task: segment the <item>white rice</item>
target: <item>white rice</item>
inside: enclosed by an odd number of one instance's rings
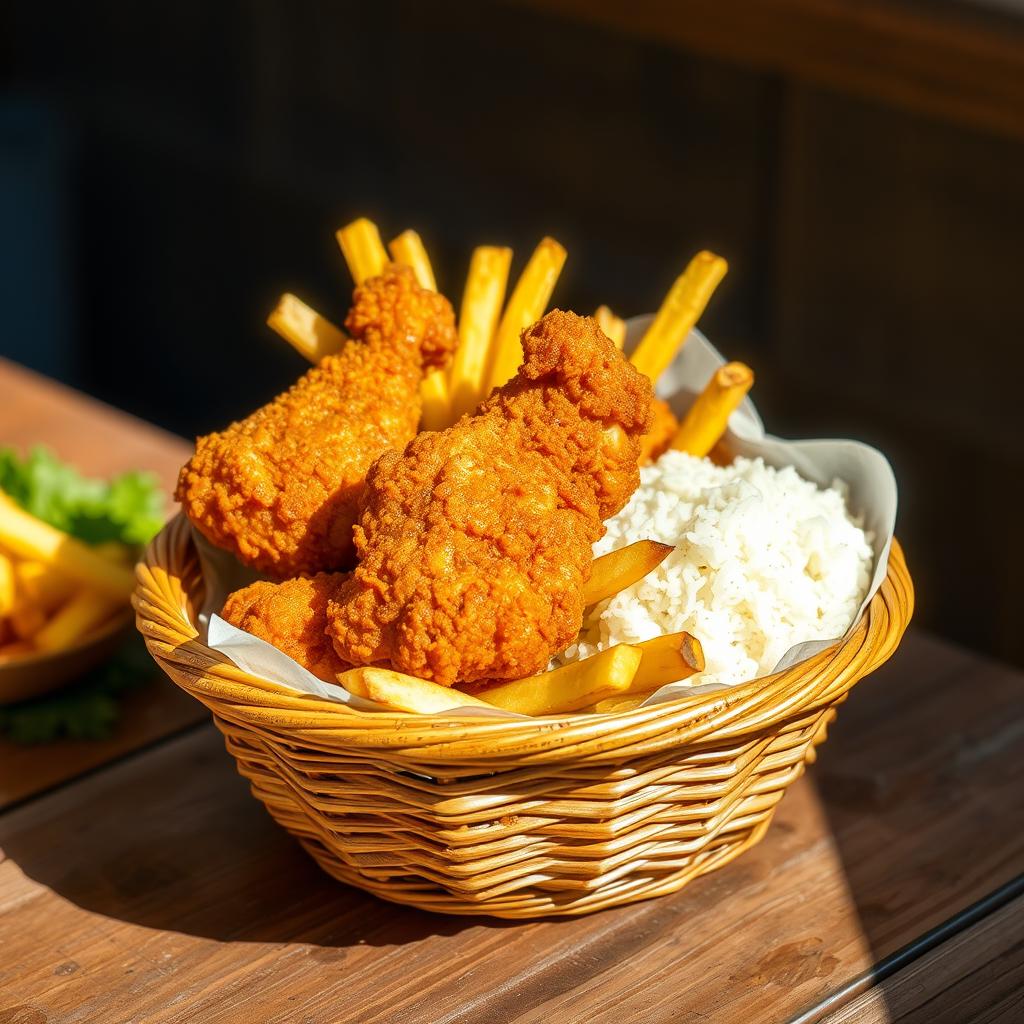
[[[841,637],[848,630],[869,586],[873,557],[871,539],[846,509],[846,486],[839,480],[823,491],[788,467],[777,471],[759,459],[737,459],[727,468],[671,450],[642,471],[640,487],[623,510],[607,523],[607,534],[593,547],[596,556],[648,537],[677,547],[649,576],[592,609],[577,643],[558,659],[563,662],[590,655],[612,644],[641,642],[659,635],[685,630],[701,640],[707,669],[690,683],[737,684],[772,671],[784,653],[796,643]]]

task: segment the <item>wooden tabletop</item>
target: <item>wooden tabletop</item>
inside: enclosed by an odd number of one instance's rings
[[[77,765],[55,749],[29,749],[17,755],[19,773],[49,772],[47,786],[23,793],[0,816],[0,1024],[69,1024],[73,1022],[382,1022],[468,1024],[475,1022],[679,1022],[1016,1021],[1024,1018],[1024,675],[913,630],[891,663],[854,689],[816,763],[785,797],[765,841],[723,869],[670,896],[573,920],[519,923],[439,916],[390,905],[328,879],[252,799],[205,715],[129,738]],[[27,411],[39,392],[49,411],[34,435],[61,447],[94,417],[111,428],[106,456],[117,469],[116,448],[129,446],[134,463],[172,474],[183,454],[182,443],[0,364],[0,392],[14,382]],[[81,417],[79,430],[46,427],[66,414]],[[11,417],[1,410],[0,443],[14,436]],[[9,786],[10,761],[0,760],[0,782]],[[154,686],[148,699],[159,709],[165,690]]]

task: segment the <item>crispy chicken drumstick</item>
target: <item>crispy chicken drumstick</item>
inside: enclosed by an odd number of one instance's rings
[[[382,451],[402,447],[415,435],[420,415],[419,387],[424,369],[444,365],[456,341],[452,308],[444,297],[418,286],[410,269],[390,264],[383,273],[358,287],[345,325],[352,338],[338,353],[326,357],[287,392],[228,429],[198,439],[195,454],[181,471],[176,494],[191,522],[213,543],[234,553],[243,563],[278,579],[350,566],[353,560],[352,528],[367,469]]]
[[[359,565],[328,602],[328,630],[341,661],[357,664],[387,663],[396,669],[447,685],[480,680],[520,678],[543,669],[552,655],[576,639],[583,618],[583,585],[590,573],[592,544],[603,534],[602,520],[619,511],[637,485],[639,440],[650,426],[651,383],[629,365],[592,319],[554,310],[523,333],[524,362],[516,377],[447,431],[419,434],[403,452],[384,452],[369,472],[354,535]]]

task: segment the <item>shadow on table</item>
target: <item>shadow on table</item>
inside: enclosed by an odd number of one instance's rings
[[[480,922],[478,918],[445,916],[403,907],[400,912],[384,912],[385,904],[368,894],[334,881],[274,822],[248,792],[212,726],[204,726],[166,746],[50,796],[47,821],[35,820],[32,806],[12,815],[2,840],[3,850],[28,876],[85,910],[151,928],[226,941],[305,943],[326,947],[403,944],[434,935],[451,935]],[[53,801],[63,805],[55,816]],[[506,924],[487,918],[489,926]]]
[[[912,959],[924,954],[931,930],[946,922],[951,929],[967,923],[962,913],[1020,872],[1019,814],[1006,812],[1018,805],[1024,733],[1019,713],[1024,690],[1018,673],[985,658],[913,631],[889,663],[856,687],[840,710],[809,776],[816,789],[876,978],[896,966],[885,961],[902,949]]]

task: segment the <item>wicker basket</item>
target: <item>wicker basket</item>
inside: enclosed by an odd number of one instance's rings
[[[894,542],[886,580],[849,638],[792,669],[729,690],[622,713],[522,720],[426,717],[400,713],[366,713],[305,696],[248,675],[202,643],[194,625],[203,585],[187,522],[179,516],[154,540],[138,570],[137,623],[153,656],[172,679],[211,709],[241,772],[274,818],[295,836],[329,874],[383,898],[439,912],[520,918],[583,913],[675,891],[691,879],[725,864],[762,837],[787,786],[799,777],[849,688],[892,655],[912,614],[913,589],[900,548]]]

